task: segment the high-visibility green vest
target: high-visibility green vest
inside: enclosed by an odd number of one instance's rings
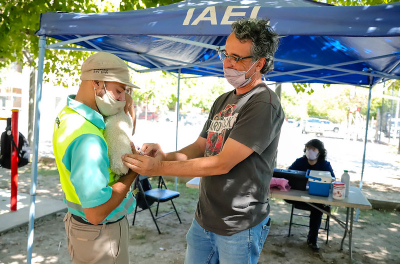
[[[83,207],[73,184],[71,181],[71,171],[69,171],[65,164],[65,155],[69,146],[74,140],[83,135],[88,134],[96,135],[105,141],[103,134],[104,130],[98,127],[99,126],[104,128],[104,122],[100,122],[96,125],[95,125],[69,106],[65,106],[58,116],[57,116],[54,128],[53,141],[54,154],[60,176],[61,185],[65,196],[64,201],[67,205],[70,212],[81,217],[85,218]],[[131,193],[126,197],[119,207],[116,208],[106,219],[106,221],[116,221],[124,215],[132,211],[136,204],[136,203]],[[108,168],[109,176],[109,187],[115,183],[115,175]],[[69,98],[69,102],[82,105],[82,104]],[[86,110],[85,114],[92,113]],[[108,166],[108,156],[107,158],[107,168]]]

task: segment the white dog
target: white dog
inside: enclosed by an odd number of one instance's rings
[[[124,175],[128,173],[129,168],[125,166],[122,162],[122,155],[133,153],[130,144],[132,140],[131,133],[132,135],[133,126],[132,117],[126,113],[122,110],[116,114],[108,117],[104,117],[105,121],[105,126],[104,135],[108,148],[109,163],[111,171],[115,173],[118,176]],[[116,177],[117,180],[119,177]]]

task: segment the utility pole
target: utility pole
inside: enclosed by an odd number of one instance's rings
[[[392,134],[391,136],[392,117],[394,116],[393,113],[393,99],[389,102],[391,103],[390,110],[389,129],[388,127],[389,131],[388,130],[389,139],[389,144],[391,139]],[[394,92],[395,82],[393,82],[392,85],[392,97],[394,96]],[[394,139],[396,139],[396,135],[394,135]]]
[[[33,66],[32,63],[34,62],[32,57],[30,55],[26,50],[22,50],[25,57],[28,61],[30,65],[30,73],[29,90],[29,94],[28,101],[29,99],[28,118],[28,140],[29,146],[33,146],[33,127],[35,106],[36,96],[36,84],[35,86],[36,78],[36,70]]]
[[[399,128],[398,129],[399,121],[399,109],[400,105],[399,107],[400,101],[398,100],[397,99],[396,110],[395,118],[395,122],[394,126],[395,126],[394,132],[395,130],[394,134],[395,133],[394,137],[395,139],[397,135],[397,131]],[[400,154],[400,133],[399,135],[399,141],[398,150],[398,154]],[[396,97],[400,98],[400,88],[398,91],[398,96]]]

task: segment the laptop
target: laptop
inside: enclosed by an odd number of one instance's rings
[[[288,184],[292,187],[290,189],[301,190],[305,191],[307,186],[308,178],[306,178],[306,171],[301,171],[285,169],[279,169],[275,168],[274,170],[273,177],[278,178],[284,178],[288,180]]]

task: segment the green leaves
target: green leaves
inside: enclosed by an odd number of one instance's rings
[[[97,0],[69,0],[65,1],[55,0],[27,0],[23,1],[7,0],[0,3],[0,68],[7,67],[10,63],[17,62],[23,65],[31,65],[24,56],[23,51],[28,52],[33,59],[32,67],[37,67],[36,63],[38,56],[38,36],[34,35],[40,26],[40,14],[42,13],[59,11],[64,12],[89,13],[104,12],[115,12],[129,10],[133,10],[167,4],[180,1],[140,1],[144,4],[142,6],[138,0],[122,0],[120,5],[113,5],[111,1]],[[59,50],[46,50],[44,73],[45,73],[44,80],[49,80],[48,75],[55,76],[55,83],[68,87],[68,79],[76,77],[80,70],[80,65],[91,53],[87,52],[83,52]],[[58,40],[47,38],[47,44],[58,42]]]
[[[338,6],[362,6],[375,5],[392,3],[396,2],[400,2],[400,0],[327,0],[326,3]],[[326,2],[324,1],[318,1],[321,2]]]

